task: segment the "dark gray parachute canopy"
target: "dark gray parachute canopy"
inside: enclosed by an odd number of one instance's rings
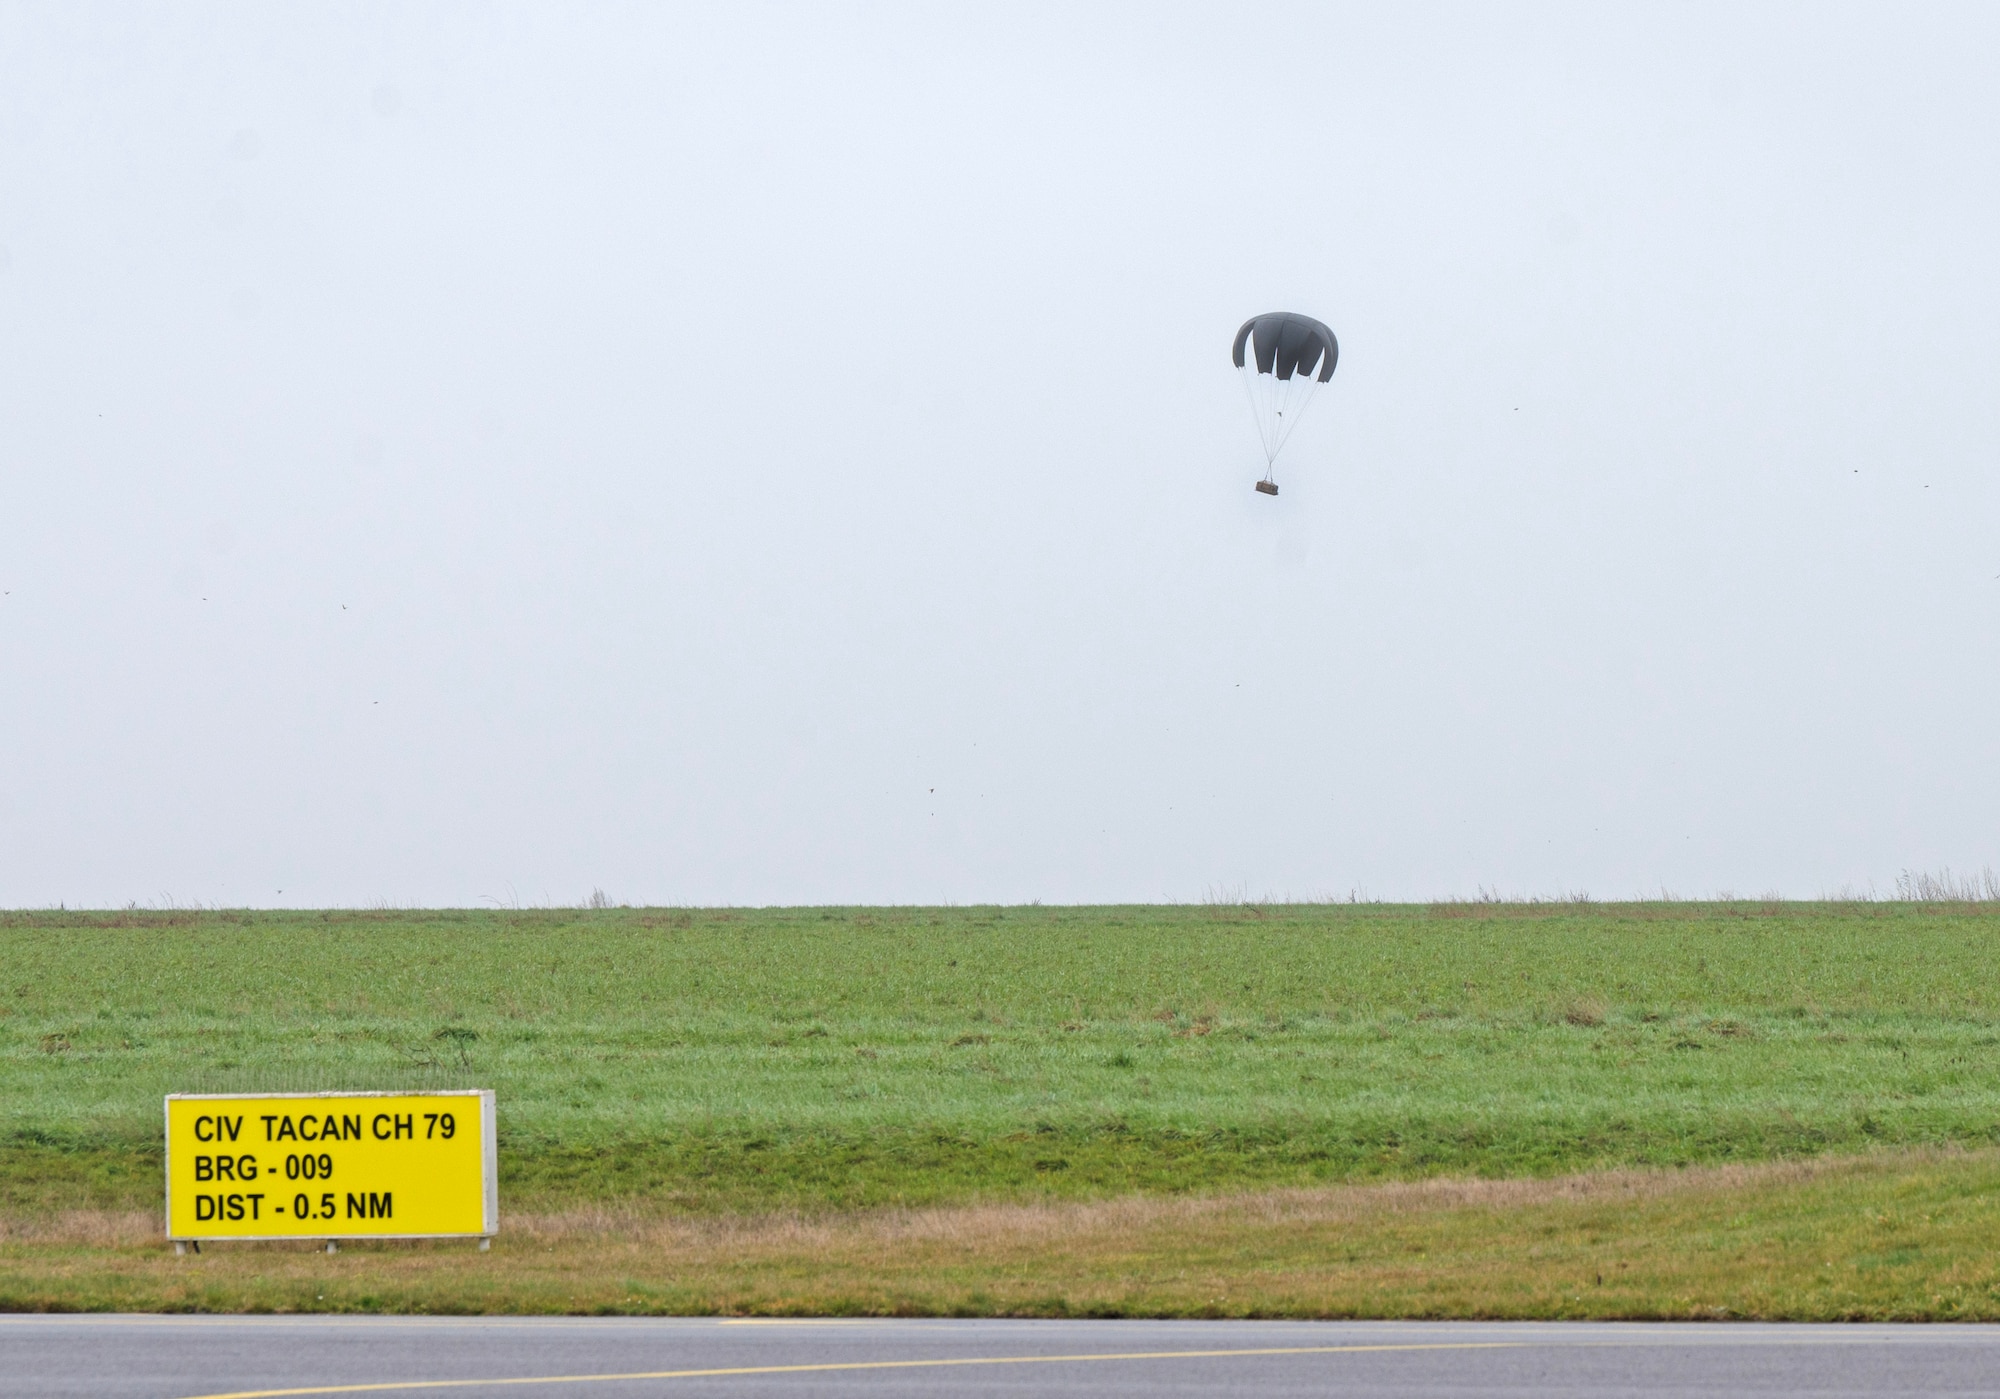
[[[1314,366],[1318,365],[1317,382],[1326,383],[1334,372],[1339,353],[1338,342],[1332,331],[1321,321],[1296,313],[1276,312],[1256,316],[1245,322],[1235,337],[1231,355],[1236,368],[1245,368],[1246,343],[1253,341],[1257,374],[1274,374],[1278,380],[1291,380],[1295,373],[1313,374]]]

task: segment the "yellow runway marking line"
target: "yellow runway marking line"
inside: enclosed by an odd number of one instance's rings
[[[521,1386],[899,1369],[1263,1356],[1522,1348],[1534,1343],[1501,1341],[1339,1345],[1331,1346],[1041,1355],[815,1363],[583,1375],[384,1382],[243,1391],[194,1396],[189,1399],[289,1399],[293,1396],[355,1394],[494,1386]]]

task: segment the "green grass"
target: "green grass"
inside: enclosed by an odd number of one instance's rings
[[[2000,1139],[2000,909],[1976,904],[1661,904],[671,911],[0,914],[0,1207],[131,1206],[157,1200],[161,1094],[165,1092],[480,1085],[498,1091],[508,1202],[641,1196],[687,1210],[823,1207],[1228,1189],[1429,1174],[1543,1175],[1601,1166],[1762,1159],[1881,1144],[1983,1144]]]
[[[1887,1150],[1815,1161],[1591,1174],[1534,1181],[1397,1183],[1255,1193],[796,1215],[690,1216],[633,1208],[512,1216],[489,1254],[457,1243],[348,1243],[333,1257],[311,1244],[215,1244],[182,1258],[162,1246],[153,1214],[81,1211],[0,1229],[0,1310],[661,1314],[1622,1318],[1632,1319],[2000,1320],[2000,1151]]]

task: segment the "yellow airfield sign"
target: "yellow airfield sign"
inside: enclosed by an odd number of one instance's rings
[[[165,1099],[167,1232],[170,1240],[490,1236],[497,1232],[497,1162],[494,1094],[487,1089],[414,1094],[366,1093],[211,1095],[170,1095]]]

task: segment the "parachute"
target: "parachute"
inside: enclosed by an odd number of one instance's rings
[[[1231,356],[1242,377],[1267,458],[1267,473],[1255,489],[1273,496],[1279,492],[1271,473],[1275,459],[1319,386],[1332,378],[1340,350],[1333,332],[1322,322],[1297,313],[1276,312],[1254,317],[1244,324],[1235,337]]]

